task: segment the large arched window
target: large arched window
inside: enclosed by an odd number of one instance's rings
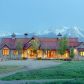
[[[3,47],[2,54],[5,56],[9,55],[9,50],[6,46],[4,49]]]

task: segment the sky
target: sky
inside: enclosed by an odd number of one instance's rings
[[[29,32],[36,32],[45,30],[51,28],[59,28],[63,26],[71,27],[74,26],[78,26],[83,29],[84,27],[84,0],[0,0],[0,32],[16,32],[20,33]]]

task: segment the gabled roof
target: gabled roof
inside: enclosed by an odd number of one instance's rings
[[[68,41],[71,42],[78,42],[78,38],[68,38]]]
[[[83,48],[84,50],[84,42],[80,42],[79,46],[75,47],[79,49]]]
[[[39,38],[39,39],[41,43],[41,48],[44,49],[48,48],[49,49],[58,49],[59,45],[59,40],[56,38]],[[68,38],[68,46],[71,47],[77,47],[79,43],[78,40],[78,38]]]
[[[21,42],[23,46],[23,49],[26,49],[30,47],[31,45],[30,41],[33,39],[36,39],[34,38],[14,38],[16,39],[8,38],[2,38],[1,42],[0,43],[0,49],[1,49],[6,45],[11,49],[16,49],[16,46],[18,42]],[[59,42],[60,41],[56,38],[38,38],[41,44],[40,43],[40,48],[43,49],[58,49],[59,45],[58,41]],[[78,39],[76,38],[68,38],[68,46],[71,47],[77,47],[79,44]]]
[[[41,45],[41,47],[39,48],[44,49],[57,49],[58,47],[58,42],[57,38],[39,38]]]
[[[3,38],[1,41],[0,45],[0,49],[2,49],[4,45],[6,45],[11,49],[16,49],[16,46],[18,42],[21,42],[24,47],[24,43],[25,44],[31,39],[27,38],[14,38],[16,39],[8,38]]]

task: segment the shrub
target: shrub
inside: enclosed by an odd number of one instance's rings
[[[64,61],[71,61],[71,59],[64,59]]]
[[[22,57],[22,60],[26,60],[27,58],[26,57]]]
[[[38,57],[37,60],[42,60],[42,58],[40,57]]]
[[[71,48],[70,51],[70,58],[74,58],[74,54],[75,56],[74,52],[74,48]]]

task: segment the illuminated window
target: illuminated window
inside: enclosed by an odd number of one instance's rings
[[[79,53],[81,54],[79,55],[84,56],[84,52],[83,51]]]
[[[27,50],[28,54],[30,53],[30,50]]]
[[[26,59],[27,55],[27,50],[23,50],[22,55],[22,57],[25,57]]]
[[[49,49],[48,52],[47,57],[50,58],[51,58],[51,51]]]
[[[15,49],[13,53],[16,57],[18,55],[18,51],[16,50]]]
[[[68,53],[65,53],[64,56],[67,57],[68,57]]]
[[[2,54],[5,56],[9,55],[9,49],[8,48],[4,48],[2,51]]]
[[[33,50],[30,50],[30,56],[33,56],[34,54]]]
[[[77,55],[78,55],[78,53],[77,49],[74,49],[74,54]]]
[[[56,53],[55,51],[51,51],[51,56],[54,57]]]
[[[65,58],[66,56],[66,59],[69,55],[67,51],[66,51],[64,55]]]

